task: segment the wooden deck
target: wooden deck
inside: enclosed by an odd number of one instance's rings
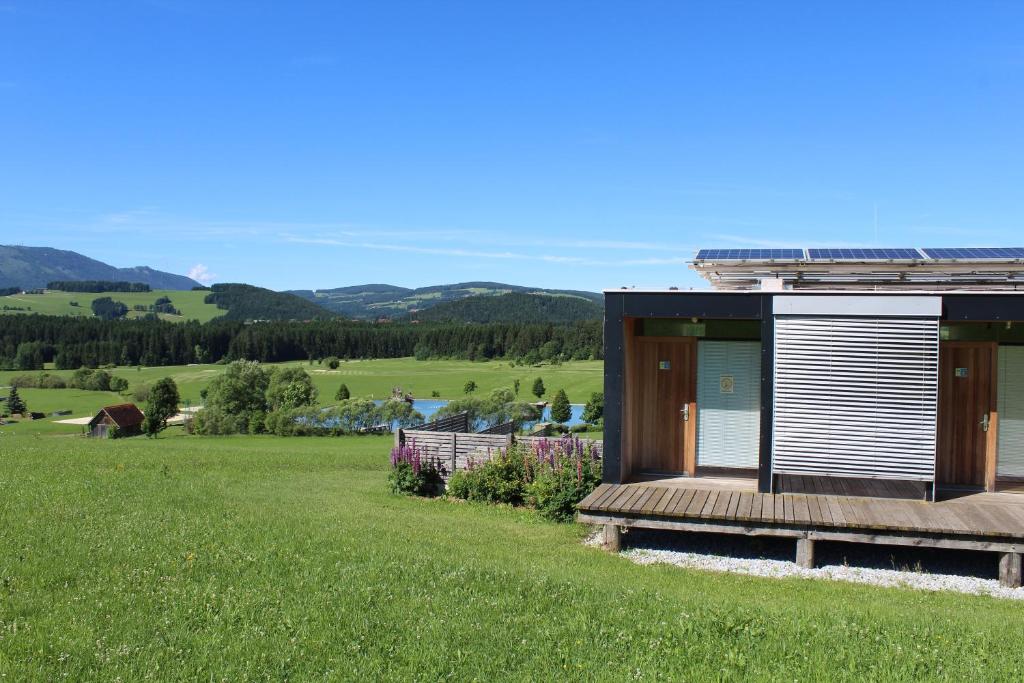
[[[1001,562],[1001,577],[1006,585],[1020,585],[1021,555],[1024,550],[1024,497],[1010,493],[973,494],[938,502],[822,493],[763,494],[737,485],[732,479],[718,484],[714,479],[676,478],[666,481],[647,481],[617,485],[603,484],[579,504],[579,520],[584,523],[603,524],[615,535],[619,527],[642,527],[718,533],[791,537],[798,540],[798,560],[803,549],[803,564],[813,564],[813,540],[838,541],[991,551],[1005,554]]]

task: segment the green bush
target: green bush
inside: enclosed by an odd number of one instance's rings
[[[528,477],[528,473],[524,460],[515,449],[501,451],[491,459],[478,464],[471,463],[469,468],[455,473],[449,483],[449,494],[458,498],[481,502],[521,505],[524,501]]]
[[[456,472],[449,480],[447,494],[455,498],[492,503],[525,504],[535,508],[545,518],[557,521],[567,521],[573,518],[578,503],[595,489],[601,478],[601,452],[599,444],[583,442],[577,438],[567,436],[559,439],[550,439],[530,444],[519,443],[501,451],[491,459],[480,463],[471,462],[467,469]]]

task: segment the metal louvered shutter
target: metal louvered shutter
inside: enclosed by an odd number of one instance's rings
[[[998,451],[997,476],[1024,477],[1024,347],[1016,346],[1000,346],[998,354]]]
[[[705,467],[757,468],[759,452],[761,343],[756,342],[699,340],[698,346],[697,429],[698,434],[697,465]]]
[[[773,448],[773,471],[781,473],[924,480],[933,481],[935,469],[939,341],[938,318],[813,316],[777,316],[775,320],[775,394]]]

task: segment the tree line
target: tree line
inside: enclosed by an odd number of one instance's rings
[[[95,318],[31,315],[7,316],[0,328],[0,369],[40,370],[43,362],[53,362],[58,369],[120,365],[164,366],[237,360],[276,362],[336,357],[354,359],[414,356],[418,359],[462,359],[469,360],[508,359],[526,362],[595,359],[602,358],[602,333],[600,320],[561,325],[551,324],[375,323],[341,320],[249,323],[219,319],[204,323],[192,321],[178,323],[148,319],[127,319],[106,321]]]
[[[71,292],[95,293],[116,292],[142,293],[152,291],[150,285],[144,283],[121,281],[80,280],[82,281],[50,281],[45,288],[52,290]]]

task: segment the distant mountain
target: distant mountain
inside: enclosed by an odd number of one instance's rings
[[[233,320],[304,320],[335,317],[335,314],[315,304],[288,292],[279,292],[244,284],[225,283],[212,285],[210,293],[205,297],[206,303],[213,303],[226,311],[223,318]]]
[[[454,284],[430,286],[413,289],[384,284],[370,284],[319,290],[294,290],[290,292],[334,312],[350,318],[368,319],[404,317],[414,312],[427,310],[440,304],[472,297],[493,297],[511,293],[540,294],[569,297],[598,304],[604,303],[601,294],[586,291],[545,289],[491,282],[464,282]]]
[[[409,315],[413,319],[422,321],[488,323],[500,322],[519,323],[561,323],[600,319],[603,315],[603,308],[590,300],[575,296],[513,292],[497,296],[479,295],[441,303],[422,311]]]
[[[200,284],[187,277],[160,271],[144,266],[129,268],[117,268],[75,252],[45,247],[6,246],[0,245],[0,287],[18,286],[27,289],[44,288],[48,282],[60,280],[93,280],[139,282],[150,285],[152,289],[171,290],[188,290]]]

